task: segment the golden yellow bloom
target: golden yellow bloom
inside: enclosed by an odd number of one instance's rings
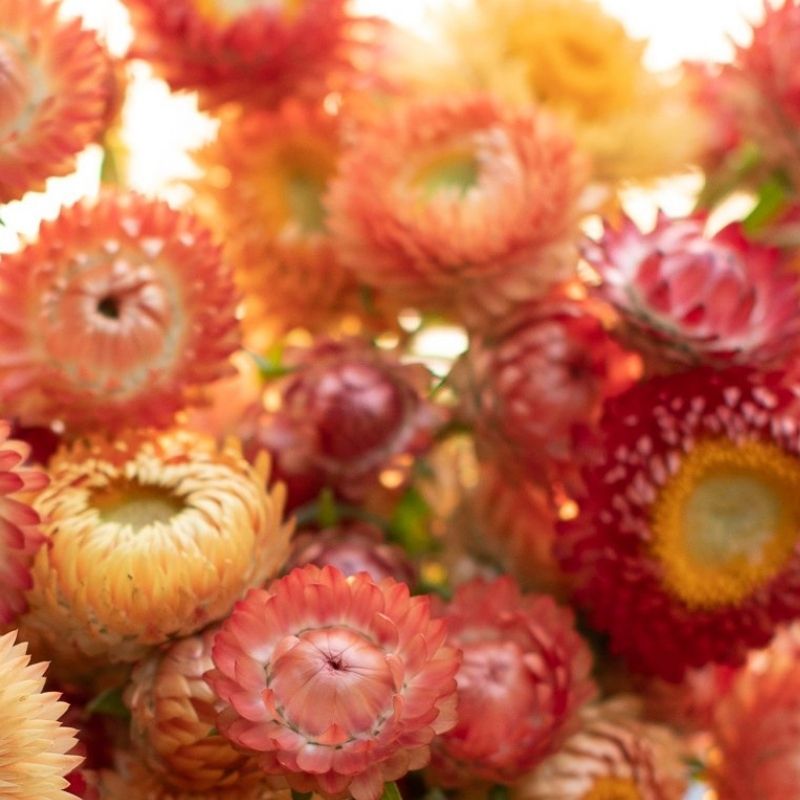
[[[620,22],[604,12],[594,0],[475,0],[462,11],[449,12],[443,23],[448,52],[447,63],[422,73],[422,61],[415,83],[436,83],[439,90],[481,88],[517,104],[541,103],[572,124],[577,141],[593,156],[596,177],[601,179],[646,178],[679,170],[695,157],[707,131],[691,101],[688,88],[646,71],[642,59],[644,43],[631,39]]]
[[[11,800],[74,800],[74,796],[63,790],[67,787],[66,775],[79,765],[81,758],[67,755],[76,744],[75,731],[57,722],[67,709],[67,703],[59,702],[57,693],[42,693],[46,664],[32,664],[24,643],[15,644],[16,631],[0,637],[0,770],[0,797]]]
[[[261,585],[280,568],[287,552],[289,528],[280,522],[285,492],[281,484],[268,493],[265,487],[268,470],[265,456],[252,468],[242,456],[238,442],[230,441],[220,449],[201,435],[175,432],[158,436],[136,433],[109,442],[92,436],[58,453],[50,464],[51,486],[37,497],[36,508],[47,521],[43,528],[50,541],[39,552],[33,567],[34,587],[29,593],[30,611],[24,623],[49,646],[55,659],[79,663],[88,656],[119,662],[138,660],[150,646],[194,632],[225,616],[248,588]]]

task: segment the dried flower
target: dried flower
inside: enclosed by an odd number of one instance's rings
[[[262,767],[270,774],[284,774],[294,789],[317,791],[329,799],[350,795],[357,800],[378,800],[385,784],[427,764],[431,739],[455,724],[455,674],[458,667],[458,653],[445,645],[445,623],[429,619],[429,597],[410,597],[407,585],[387,578],[376,584],[364,573],[346,578],[333,567],[318,568],[308,565],[273,583],[267,591],[252,590],[224,624],[214,644],[213,657],[217,669],[207,677],[227,707],[218,720],[218,728],[238,746],[259,754]]]

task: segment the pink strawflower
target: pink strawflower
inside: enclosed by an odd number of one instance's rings
[[[348,522],[321,531],[309,530],[301,531],[294,537],[290,557],[285,570],[289,571],[295,567],[311,564],[321,567],[328,565],[335,567],[347,576],[366,571],[376,583],[389,577],[413,587],[415,580],[415,569],[402,548],[385,541],[382,531],[375,525],[365,522]]]
[[[20,493],[32,492],[44,488],[48,482],[47,476],[40,470],[22,467],[30,452],[30,447],[23,442],[9,439],[10,427],[6,421],[0,420],[0,626],[10,625],[27,607],[25,592],[32,587],[31,567],[36,551],[45,539],[37,527],[41,519],[38,514],[25,499],[14,497]]]
[[[720,367],[737,363],[761,367],[782,364],[800,345],[800,304],[795,276],[783,270],[777,249],[749,242],[736,222],[711,237],[706,232],[706,219],[701,215],[673,220],[661,213],[653,230],[644,234],[625,216],[618,227],[607,225],[601,241],[587,243],[583,254],[602,280],[597,293],[616,307],[623,321],[622,338],[645,354],[651,371],[666,371],[698,364]]]
[[[268,590],[253,590],[238,604],[216,638],[212,655],[216,668],[206,677],[226,707],[218,719],[217,728],[241,748],[259,754],[262,768],[268,773],[285,775],[293,789],[317,791],[327,798],[353,797],[357,800],[378,800],[384,784],[428,763],[431,739],[455,725],[455,675],[459,663],[458,652],[445,644],[445,622],[430,619],[428,596],[410,597],[407,585],[388,578],[376,584],[365,573],[347,578],[334,568],[308,565],[273,583]]]
[[[435,742],[433,768],[443,785],[454,786],[480,781],[509,785],[530,770],[558,746],[575,727],[579,710],[596,692],[590,674],[592,658],[588,647],[575,631],[573,613],[556,605],[551,597],[543,595],[522,595],[513,580],[506,576],[491,582],[476,579],[459,587],[445,614],[449,644],[463,648],[463,661],[458,673],[458,724]]]

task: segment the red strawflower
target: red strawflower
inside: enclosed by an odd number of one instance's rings
[[[392,292],[400,301],[449,314],[470,324],[501,315],[514,303],[537,295],[574,272],[578,205],[586,177],[585,165],[571,139],[546,112],[506,108],[484,96],[411,103],[387,117],[364,125],[343,158],[329,195],[329,226],[343,262],[367,285]]]
[[[308,565],[273,583],[268,590],[253,590],[237,605],[214,642],[213,659],[217,669],[208,675],[209,682],[227,707],[218,719],[218,728],[239,747],[258,754],[265,772],[285,775],[293,789],[317,791],[329,799],[351,796],[357,800],[378,800],[385,784],[427,764],[431,739],[455,724],[455,676],[459,661],[457,651],[445,645],[445,623],[429,619],[429,597],[410,597],[407,585],[387,578],[376,584],[364,573],[347,578],[332,567],[319,568]]]
[[[388,577],[413,587],[415,583],[415,569],[402,548],[386,542],[381,529],[369,522],[349,522],[319,531],[311,530],[299,531],[292,541],[292,551],[284,570],[289,573],[293,568],[312,563],[318,567],[333,566],[347,576],[365,571],[376,583]]]
[[[546,485],[554,478],[568,478],[585,454],[587,438],[598,422],[604,398],[628,388],[633,378],[633,361],[607,334],[592,305],[557,295],[537,303],[526,303],[496,326],[471,338],[469,348],[458,367],[455,382],[461,392],[463,410],[474,426],[479,447],[496,458],[501,457],[506,472],[521,474]]]
[[[291,96],[318,101],[331,91],[347,87],[358,72],[359,62],[368,53],[377,22],[373,19],[360,17],[351,13],[349,0],[285,0],[276,3],[245,0],[231,7],[225,0],[128,0],[136,35],[131,55],[152,62],[156,71],[175,90],[197,90],[203,107],[219,106],[230,101],[273,108]]]
[[[0,420],[0,627],[9,625],[28,608],[24,593],[32,587],[31,567],[36,552],[45,539],[38,526],[40,518],[23,494],[43,489],[48,483],[47,475],[39,470],[23,467],[30,453],[30,447],[23,442],[9,439],[10,427],[6,421]]]
[[[37,0],[4,0],[0,8],[0,204],[17,199],[30,190],[43,190],[47,177],[67,175],[75,169],[77,155],[98,136],[107,120],[113,82],[111,62],[93,32],[83,29],[79,20],[61,20],[59,4]]]
[[[475,580],[460,586],[445,613],[449,644],[463,649],[463,661],[456,678],[458,685],[458,721],[455,727],[435,741],[433,769],[443,786],[467,785],[477,781],[505,784],[513,783],[555,749],[577,724],[578,711],[597,691],[590,677],[592,658],[588,647],[575,632],[573,614],[544,595],[523,595],[509,576],[490,582]]]
[[[603,423],[603,456],[584,472],[586,494],[578,499],[581,515],[564,525],[555,547],[564,567],[575,572],[576,597],[595,626],[610,634],[612,650],[624,656],[632,668],[677,682],[688,668],[712,662],[739,664],[750,647],[764,646],[779,622],[797,617],[800,594],[800,454],[799,423],[795,393],[782,384],[780,375],[755,373],[738,368],[719,372],[706,369],[646,381],[608,404]]]
[[[83,203],[64,209],[55,221],[42,223],[38,239],[20,252],[0,258],[0,399],[26,423],[62,419],[73,429],[116,428],[132,426],[165,426],[187,401],[187,392],[230,372],[228,358],[237,346],[236,297],[230,272],[223,265],[208,232],[191,217],[170,209],[166,204],[130,194],[106,194],[97,204]]]
[[[672,220],[661,213],[653,230],[644,234],[625,216],[618,227],[607,226],[602,240],[585,244],[584,255],[602,281],[596,293],[615,306],[623,320],[622,337],[645,354],[651,371],[661,371],[703,364],[721,368],[735,363],[763,367],[784,363],[800,345],[800,307],[796,276],[784,270],[778,250],[745,240],[741,226],[735,222],[713,236],[705,234],[706,222],[702,215]]]

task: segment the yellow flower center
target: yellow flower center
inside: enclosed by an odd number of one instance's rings
[[[708,440],[697,444],[684,458],[679,470],[664,486],[654,507],[652,552],[662,564],[664,584],[669,591],[693,608],[712,608],[739,602],[780,572],[795,548],[800,530],[800,462],[774,445],[757,442],[735,443],[728,441]]]
[[[285,20],[290,20],[296,16],[303,7],[305,0],[195,0],[198,12],[207,19],[216,22],[228,23],[245,14],[255,9],[262,8],[279,12]]]
[[[135,483],[122,483],[92,494],[92,504],[99,512],[102,522],[124,526],[128,525],[137,530],[156,523],[167,523],[186,507],[184,503],[169,490],[158,486],[152,486]]]
[[[595,781],[590,790],[581,797],[580,800],[641,800],[641,795],[636,785],[631,779],[611,777],[601,777]]]
[[[458,195],[462,195],[477,184],[480,172],[480,167],[475,154],[471,148],[465,146],[438,152],[429,157],[414,173],[412,179],[412,184],[421,191],[426,200],[443,191],[454,192]]]

